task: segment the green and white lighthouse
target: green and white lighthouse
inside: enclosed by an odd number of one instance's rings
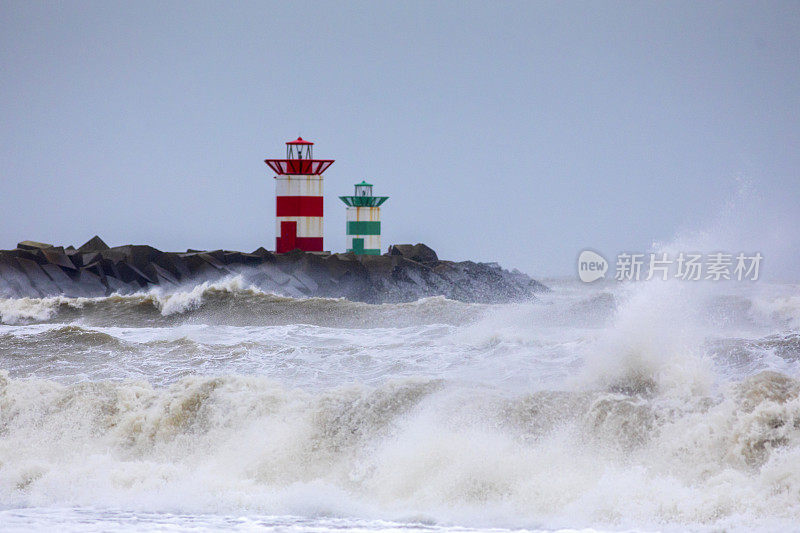
[[[347,251],[360,255],[380,255],[381,251],[380,234],[381,236],[380,207],[389,197],[372,196],[373,185],[363,181],[355,185],[355,194],[351,196],[342,196],[338,197],[347,205]]]

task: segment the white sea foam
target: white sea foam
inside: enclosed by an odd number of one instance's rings
[[[681,404],[597,390],[512,396],[491,388],[464,388],[439,380],[398,380],[376,388],[354,385],[312,394],[257,377],[186,378],[163,390],[144,383],[88,383],[66,386],[50,381],[0,378],[0,422],[5,429],[0,445],[0,494],[7,506],[118,506],[140,511],[201,512],[355,516],[404,520],[412,516],[440,522],[514,526],[601,525],[605,527],[657,527],[668,524],[757,527],[762,516],[791,523],[800,516],[800,504],[794,496],[800,488],[800,405],[798,381],[775,374],[761,374],[743,383],[729,385],[717,396],[687,396]]]
[[[88,299],[84,298],[50,297],[47,298],[24,298],[14,299],[0,298],[0,322],[7,324],[15,324],[33,321],[45,321],[50,319],[55,316],[60,305],[67,305],[77,308],[81,308]]]

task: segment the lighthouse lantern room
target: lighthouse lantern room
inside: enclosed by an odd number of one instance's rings
[[[313,159],[313,143],[299,137],[295,140],[287,142],[286,159],[266,159],[265,163],[276,173],[276,253],[285,253],[295,249],[306,251],[323,251],[323,173],[333,164],[334,160]]]

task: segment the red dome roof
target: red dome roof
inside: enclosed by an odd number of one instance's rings
[[[288,145],[313,145],[314,143],[309,141],[305,141],[302,137],[298,137],[295,141],[290,141],[285,143]]]

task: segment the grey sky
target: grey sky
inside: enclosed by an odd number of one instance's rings
[[[78,245],[97,232],[110,244],[145,243],[164,249],[274,247],[274,183],[262,159],[283,155],[284,142],[300,134],[316,143],[315,156],[337,160],[325,175],[326,249],[344,249],[344,207],[336,197],[351,192],[353,183],[368,178],[378,194],[391,196],[383,210],[383,243],[426,242],[444,258],[490,260],[537,275],[572,274],[577,253],[586,246],[610,255],[620,250],[647,250],[652,240],[670,240],[677,232],[706,228],[710,220],[731,222],[711,246],[761,247],[781,260],[783,273],[800,272],[797,256],[800,183],[800,2],[541,3],[527,2],[402,2],[148,3],[0,2],[0,247],[7,249],[23,238]],[[732,207],[724,207],[744,188]]]

